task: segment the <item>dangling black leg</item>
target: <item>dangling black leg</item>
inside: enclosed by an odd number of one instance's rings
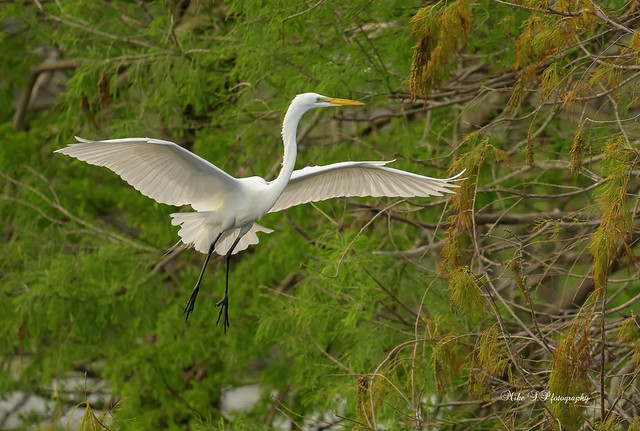
[[[221,232],[211,244],[201,272],[196,284],[186,305],[182,314],[186,314],[185,323],[188,321],[189,315],[193,312],[195,303],[199,290],[200,284],[202,279],[209,260],[212,253],[215,249],[215,245],[222,234]]]
[[[226,330],[229,326],[228,311],[228,289],[229,269],[229,265],[232,253],[242,236],[243,235],[239,235],[232,245],[228,252],[226,256],[226,275],[225,290],[225,294],[222,300],[217,303],[216,305],[221,307],[218,318],[216,324],[217,326],[224,310],[224,320],[223,324],[224,328],[224,332],[226,335]]]

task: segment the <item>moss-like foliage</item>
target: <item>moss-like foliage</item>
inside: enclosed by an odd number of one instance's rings
[[[469,374],[469,386],[471,391],[481,397],[489,400],[493,394],[495,386],[493,383],[507,377],[512,381],[513,377],[511,367],[511,361],[505,352],[497,327],[493,326],[483,332],[475,347],[473,355],[473,363],[477,368]]]
[[[447,3],[439,3],[419,9],[411,20],[412,31],[419,39],[414,51],[411,69],[410,84],[411,98],[427,97],[431,91],[439,86],[447,77],[457,63],[457,54],[466,44],[472,25],[472,12],[469,0],[457,0]]]
[[[618,250],[622,249],[630,260],[634,259],[633,252],[627,242],[632,228],[631,215],[629,210],[627,194],[627,186],[629,179],[629,166],[633,159],[633,153],[624,146],[626,140],[621,136],[617,136],[610,139],[605,143],[603,164],[607,173],[606,182],[601,187],[596,197],[600,215],[600,225],[592,237],[589,249],[593,256],[593,274],[598,294],[603,295],[606,288],[607,275],[614,259],[620,259]]]
[[[584,154],[586,143],[585,143],[583,127],[584,127],[584,123],[580,123],[576,130],[574,134],[573,143],[570,152],[570,161],[571,173],[575,175],[579,174],[582,167]]]
[[[585,419],[582,415],[585,405],[582,401],[567,402],[564,397],[580,397],[589,394],[590,384],[588,373],[591,362],[589,322],[589,318],[577,318],[563,333],[553,354],[553,359],[549,381],[549,387],[550,397],[548,403],[549,408],[553,413],[560,423],[554,423],[555,429],[576,430],[584,423]]]
[[[141,0],[1,2],[0,24],[0,393],[33,393],[45,401],[45,409],[30,413],[14,404],[7,420],[18,417],[24,429],[56,429],[79,402],[90,399],[83,426],[144,430],[245,430],[278,428],[441,429],[637,428],[640,400],[634,378],[640,362],[640,340],[631,317],[640,314],[640,286],[633,256],[638,255],[638,75],[640,35],[636,28],[637,2],[565,0],[394,2]],[[360,160],[395,160],[385,167],[437,178],[460,174],[454,194],[399,197],[344,197],[267,214],[257,222],[275,231],[230,260],[230,327],[225,336],[215,322],[224,282],[225,257],[211,256],[194,312],[185,326],[183,307],[202,267],[203,254],[181,247],[169,214],[192,209],[162,205],[142,195],[108,170],[52,153],[80,136],[100,139],[149,136],[174,141],[234,176],[275,178],[282,159],[281,124],[288,105],[295,94],[311,92],[363,101],[367,106],[315,109],[300,120],[296,168]],[[247,410],[229,411],[228,393],[249,386],[259,400]],[[588,402],[542,401],[542,394],[574,396],[586,392]],[[96,412],[110,408],[104,399],[123,399],[110,424]],[[76,377],[85,370],[103,389],[83,388]],[[350,180],[380,181],[375,175]]]
[[[458,266],[448,272],[449,280],[449,290],[451,301],[451,309],[455,314],[459,310],[464,314],[476,319],[483,317],[486,311],[486,301],[481,290],[481,285],[475,274],[473,274],[467,266]]]
[[[477,181],[477,172],[489,148],[488,139],[475,134],[470,134],[464,139],[469,150],[461,155],[452,166],[450,172],[463,173],[464,179],[459,182],[459,187],[456,194],[450,198],[450,210],[452,214],[448,220],[449,227],[445,233],[445,242],[441,250],[442,262],[440,266],[449,279],[449,289],[452,311],[461,310],[465,314],[475,318],[484,316],[486,305],[479,278],[470,270],[469,254],[467,249],[471,241],[470,233],[473,225],[473,204]],[[496,157],[502,157],[502,153],[495,151]]]
[[[439,339],[433,349],[431,358],[437,392],[442,393],[446,392],[450,387],[453,381],[453,378],[460,369],[464,363],[463,348],[458,339],[453,334],[449,334]]]

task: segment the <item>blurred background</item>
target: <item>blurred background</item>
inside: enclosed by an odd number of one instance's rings
[[[0,17],[0,429],[540,429],[639,429],[638,264],[638,86],[640,41],[637,2],[457,0],[442,2],[350,1],[50,1],[3,1]],[[168,215],[179,210],[144,197],[110,171],[54,153],[80,136],[90,139],[152,137],[174,141],[235,176],[276,177],[282,160],[281,121],[292,98],[303,91],[359,100],[367,106],[314,110],[305,115],[298,130],[298,168],[350,160],[394,160],[393,167],[440,178],[466,170],[456,196],[424,199],[343,198],[266,215],[259,223],[276,231],[232,259],[230,279],[230,328],[225,336],[215,322],[224,286],[224,259],[215,255],[205,275],[196,309],[186,325],[182,313],[205,256],[182,245]]]

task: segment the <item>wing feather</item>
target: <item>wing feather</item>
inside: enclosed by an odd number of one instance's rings
[[[77,137],[78,142],[56,151],[95,165],[109,168],[143,194],[159,202],[174,205],[191,204],[195,210],[207,210],[211,203],[223,198],[225,194],[237,187],[239,181],[209,162],[172,142],[148,138],[130,138],[99,141],[92,141]]]
[[[453,193],[458,186],[452,182],[459,178],[462,173],[450,178],[442,179],[428,177],[396,169],[385,167],[388,162],[343,162],[324,166],[308,167],[294,171],[289,182],[273,207],[270,212],[280,211],[290,207],[304,203],[340,197],[370,196],[377,197],[383,196],[394,197],[412,197],[441,196],[445,193]]]

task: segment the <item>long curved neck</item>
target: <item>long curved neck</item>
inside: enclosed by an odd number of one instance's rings
[[[298,123],[303,115],[308,109],[305,109],[295,102],[297,101],[294,99],[289,108],[284,118],[282,130],[282,137],[284,145],[284,154],[282,168],[277,178],[271,184],[275,191],[276,189],[279,196],[287,185],[294,169],[297,155],[297,146],[296,135]]]

